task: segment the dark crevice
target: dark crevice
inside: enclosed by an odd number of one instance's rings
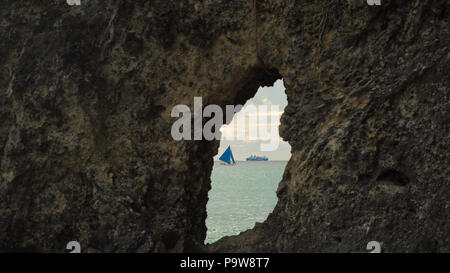
[[[278,80],[283,78],[277,69],[273,69],[268,72],[262,67],[256,66],[257,67],[252,67],[247,75],[246,81],[242,83],[238,87],[239,92],[237,92],[235,98],[231,100],[229,104],[233,104],[236,105],[240,104],[244,105],[248,99],[252,98],[256,93],[260,87],[271,86]]]
[[[382,181],[389,184],[400,186],[406,186],[409,182],[410,181],[408,177],[404,174],[403,173],[393,169],[388,169],[383,172],[378,176],[376,180],[378,181]]]

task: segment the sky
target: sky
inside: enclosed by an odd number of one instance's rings
[[[232,121],[229,125],[225,125],[221,127],[222,136],[219,151],[213,160],[217,160],[229,145],[236,160],[240,161],[244,160],[251,155],[266,156],[271,160],[288,160],[291,155],[290,151],[291,149],[290,145],[279,137],[278,128],[281,115],[287,105],[287,97],[285,93],[285,88],[282,80],[277,80],[272,87],[260,87],[254,97],[248,100],[241,111],[235,115]],[[279,139],[279,144],[277,149],[273,151],[261,151],[261,143],[269,143],[268,138],[262,139],[259,133],[255,136],[250,135],[250,131],[257,132],[261,125],[273,129],[277,137],[271,137],[272,141]],[[234,135],[230,128],[236,128],[237,134],[245,134],[245,140],[227,140],[224,138]],[[245,129],[237,130],[237,120],[244,118],[245,115],[247,119]],[[256,117],[257,123],[250,123],[250,116]],[[277,111],[270,111],[278,107]],[[250,111],[248,110],[261,110],[259,111]],[[265,113],[260,111],[265,109]],[[245,110],[249,111],[246,115]],[[274,127],[269,127],[269,125]]]

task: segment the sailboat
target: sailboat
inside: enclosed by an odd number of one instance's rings
[[[222,165],[233,165],[235,164],[235,160],[230,146],[228,146],[228,147],[225,151],[220,157],[219,160],[224,162],[227,163]]]

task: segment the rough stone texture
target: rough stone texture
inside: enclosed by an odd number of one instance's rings
[[[380,7],[368,6],[364,0],[304,1],[282,0],[258,1],[261,57],[274,70],[268,73],[259,65],[255,49],[253,3],[249,0],[196,0],[114,1],[84,0],[81,7],[70,7],[63,1],[24,1],[2,0],[0,7],[0,251],[64,251],[67,241],[79,240],[84,252],[169,252],[196,251],[365,252],[367,241],[378,240],[385,252],[450,252],[450,139],[449,135],[450,113],[450,3],[446,0],[383,1]],[[292,155],[277,192],[279,201],[274,211],[265,222],[238,236],[226,237],[214,244],[204,247],[207,194],[210,187],[210,173],[219,142],[173,141],[170,135],[172,107],[178,104],[193,105],[193,96],[203,96],[203,104],[239,104],[253,96],[260,85],[270,85],[281,76],[284,80],[289,103],[282,118],[281,135],[292,147]]]

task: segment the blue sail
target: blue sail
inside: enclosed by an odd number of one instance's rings
[[[220,160],[227,163],[228,164],[230,164],[232,159],[232,162],[235,163],[235,162],[230,146],[226,149],[226,150],[221,156],[219,159]]]

